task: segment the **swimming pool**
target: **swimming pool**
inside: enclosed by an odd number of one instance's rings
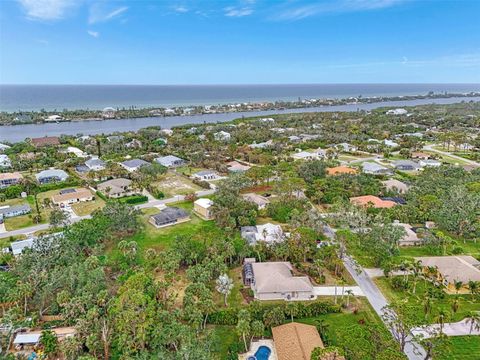
[[[250,360],[268,360],[270,356],[271,352],[271,350],[269,347],[265,346],[260,346],[255,353],[254,356],[251,356],[247,359]]]

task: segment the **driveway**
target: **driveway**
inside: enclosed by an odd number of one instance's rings
[[[316,296],[335,296],[335,294],[338,296],[342,296],[342,295],[346,296],[348,290],[352,291],[354,296],[365,296],[365,295],[359,286],[347,286],[343,287],[339,285],[337,287],[333,286],[317,286],[313,288],[313,291]]]
[[[462,336],[475,335],[480,336],[480,328],[478,329],[473,328],[471,333],[470,331],[471,325],[465,318],[464,320],[454,323],[445,323],[442,331],[445,335],[450,336]],[[431,335],[440,332],[440,324],[432,324],[432,325],[420,327],[411,330],[414,335],[421,335],[425,338],[433,337]],[[479,340],[480,343],[480,337]]]

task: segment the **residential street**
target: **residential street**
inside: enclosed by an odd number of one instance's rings
[[[480,329],[473,327],[472,332],[470,332],[471,324],[467,322],[467,319],[465,319],[455,323],[446,323],[444,324],[442,332],[448,336],[463,336],[476,335],[480,336]],[[414,335],[420,334],[424,336],[423,337],[427,338],[431,337],[431,334],[440,331],[440,324],[434,324],[426,327],[419,327],[411,330]]]
[[[354,262],[350,257],[346,256],[343,260],[345,266],[369,301],[375,311],[381,319],[383,313],[383,309],[388,303],[386,299],[376,285],[360,266],[354,263]],[[425,356],[425,350],[418,343],[412,342],[410,338],[405,347],[404,353],[406,354],[409,360],[424,360]]]
[[[450,157],[451,158],[456,159],[462,162],[465,162],[471,165],[480,166],[480,163],[475,161],[471,160],[452,154],[449,152],[439,150],[434,148],[435,145],[425,145],[422,150],[425,150],[438,153],[439,154]]]

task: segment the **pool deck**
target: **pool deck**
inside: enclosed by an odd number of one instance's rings
[[[278,360],[273,340],[269,339],[264,339],[260,340],[254,341],[250,344],[250,349],[247,353],[241,354],[239,354],[238,359],[241,360],[247,360],[249,356],[253,356],[260,346],[266,346],[270,348],[271,349],[271,353],[269,357],[269,360]]]

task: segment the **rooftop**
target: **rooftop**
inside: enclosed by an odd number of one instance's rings
[[[252,264],[255,281],[256,293],[276,293],[302,291],[307,292],[313,291],[313,287],[308,277],[306,276],[293,276],[291,262],[268,262],[258,263],[256,262]]]
[[[319,334],[315,326],[294,322],[271,328],[278,360],[310,360],[313,351],[316,347],[325,348]]]

